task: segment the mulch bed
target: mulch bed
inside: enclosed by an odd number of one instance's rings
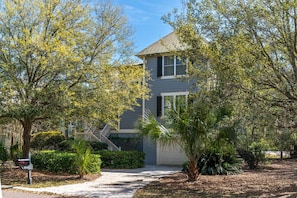
[[[284,161],[276,160],[256,170],[252,170],[244,169],[243,172],[237,175],[222,175],[212,176],[200,175],[197,181],[188,183],[186,175],[180,172],[160,179],[151,183],[142,189],[138,190],[134,197],[281,197],[285,198],[292,197],[297,198],[297,160],[293,159],[283,160]]]
[[[77,183],[81,182],[90,181],[100,177],[100,174],[93,174],[85,175],[83,179],[79,178],[79,176],[77,175],[72,175],[61,173],[57,174],[42,172],[33,169],[32,174],[32,181],[33,185],[46,185],[50,183],[49,185],[60,185],[64,184]],[[28,174],[27,170],[23,170],[20,168],[12,167],[14,168],[9,168],[1,169],[0,173],[1,183],[3,185],[24,186],[28,185],[27,184]]]

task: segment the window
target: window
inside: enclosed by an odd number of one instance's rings
[[[172,77],[186,74],[186,58],[181,58],[177,56],[161,56],[163,57],[158,57],[158,77]]]
[[[163,64],[164,76],[173,76],[174,74],[174,57],[172,56],[164,56],[163,60]]]
[[[175,93],[162,93],[160,97],[159,95],[157,98],[157,115],[158,117],[166,115],[172,108],[176,109],[184,107],[186,107],[187,103],[187,100],[188,92],[177,92]]]
[[[180,58],[176,57],[176,75],[185,75],[186,73],[186,59],[184,58]]]

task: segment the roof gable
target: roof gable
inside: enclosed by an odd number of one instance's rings
[[[175,32],[171,32],[171,33],[167,35],[159,40],[155,42],[138,53],[135,55],[139,57],[156,54],[160,54],[172,51],[180,51],[184,49],[185,48],[181,43],[178,38]]]

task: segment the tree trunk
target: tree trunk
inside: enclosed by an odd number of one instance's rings
[[[192,182],[197,180],[199,175],[197,162],[196,158],[192,157],[189,157],[188,160],[188,164],[186,173],[188,177],[188,181]]]
[[[29,156],[30,146],[31,134],[32,124],[32,120],[27,118],[25,118],[25,119],[21,121],[21,123],[23,127],[23,146],[22,150],[23,152],[23,158],[28,158]]]

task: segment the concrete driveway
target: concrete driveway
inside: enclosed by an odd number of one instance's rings
[[[83,183],[51,187],[41,188],[12,187],[15,189],[23,190],[27,191],[53,193],[58,195],[71,196],[85,197],[92,198],[114,198],[112,197],[121,198],[132,198],[136,190],[144,186],[150,182],[158,179],[158,178],[166,176],[176,172],[181,171],[181,167],[165,166],[145,166],[147,167],[136,169],[113,170],[103,169],[102,172],[102,176],[93,181]]]

